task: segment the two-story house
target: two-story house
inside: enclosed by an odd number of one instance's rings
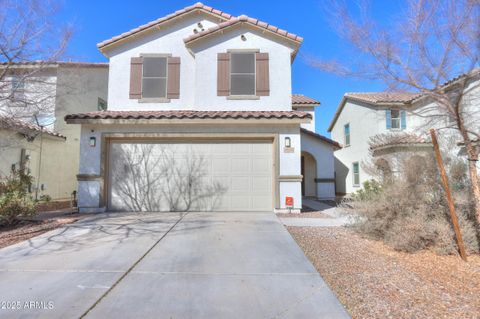
[[[382,175],[395,173],[401,169],[398,160],[401,154],[405,154],[409,156],[416,152],[432,152],[432,145],[430,141],[429,128],[438,128],[443,148],[456,156],[466,155],[459,142],[463,140],[455,128],[456,123],[444,113],[438,111],[438,106],[426,94],[398,92],[376,92],[374,93],[346,93],[340,103],[329,126],[328,130],[335,141],[339,141],[343,147],[335,152],[335,168],[337,192],[342,195],[352,193],[360,189],[365,181],[379,177],[372,175],[372,165],[380,171]],[[478,127],[480,120],[478,112],[480,105],[480,72],[477,70],[468,76],[468,84],[464,91],[464,116],[470,127]],[[462,75],[436,88],[447,91],[456,89],[456,82],[468,75]]]
[[[97,44],[98,48],[109,60],[108,111],[66,115],[66,121],[71,124],[81,124],[79,187],[79,207],[81,211],[159,211],[182,210],[248,211],[301,210],[303,195],[320,198],[335,197],[333,151],[340,145],[313,132],[314,107],[320,103],[301,95],[291,95],[291,67],[303,38],[264,22],[244,16],[235,17],[216,9],[198,3]]]
[[[31,189],[32,196],[39,198],[43,195],[47,195],[54,200],[69,200],[77,187],[76,175],[79,167],[79,150],[80,128],[66,124],[63,118],[66,114],[82,111],[86,112],[106,108],[108,77],[108,64],[100,63],[33,61],[29,62],[5,63],[0,66],[5,73],[0,83],[0,176],[8,176],[13,169],[26,168],[34,179]]]

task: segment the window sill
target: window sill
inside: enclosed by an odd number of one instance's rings
[[[351,185],[354,187],[359,188],[360,187],[359,183],[358,185]]]
[[[231,95],[226,97],[228,101],[229,100],[259,100],[260,98],[260,96],[250,95]]]
[[[170,103],[170,99],[166,98],[142,98],[137,101],[140,103]]]

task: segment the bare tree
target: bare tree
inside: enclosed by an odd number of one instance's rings
[[[55,84],[47,70],[48,66],[64,57],[66,48],[72,33],[72,26],[58,24],[55,20],[59,9],[59,3],[55,0],[0,0],[0,112],[3,116],[18,117],[23,117],[47,113],[52,113],[55,95]]]
[[[359,3],[358,11],[354,12],[342,2],[330,1],[324,6],[338,33],[355,51],[355,56],[348,61],[331,60],[327,61],[320,58],[307,58],[310,64],[323,70],[345,76],[351,76],[382,81],[390,91],[406,91],[419,93],[418,97],[411,102],[426,106],[416,115],[425,117],[428,125],[442,129],[453,129],[466,149],[471,189],[473,195],[477,220],[480,225],[480,192],[477,168],[478,154],[473,141],[480,138],[480,129],[478,112],[479,106],[480,69],[478,69],[480,56],[480,0],[408,0],[404,11],[389,19],[392,23],[388,25],[378,23],[371,17],[369,4],[365,1]]]

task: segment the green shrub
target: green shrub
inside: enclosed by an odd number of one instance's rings
[[[0,226],[9,225],[15,223],[20,218],[30,217],[36,215],[35,202],[31,198],[22,194],[18,192],[14,192],[6,194],[0,195]]]
[[[363,183],[363,188],[359,190],[355,193],[353,195],[353,199],[356,200],[362,200],[360,201],[368,200],[372,200],[380,194],[382,190],[382,186],[378,181],[374,180],[370,180]]]
[[[30,217],[35,215],[36,213],[35,201],[31,197],[28,191],[31,186],[33,180],[31,176],[21,171],[13,171],[11,175],[0,179],[0,226],[9,225],[15,223],[20,218]]]

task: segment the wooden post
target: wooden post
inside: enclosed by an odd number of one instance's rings
[[[431,128],[430,132],[437,162],[445,191],[450,213],[451,218],[461,258],[465,261],[467,261],[467,258],[463,241],[456,213],[452,196],[450,190],[447,175],[444,166],[436,136],[435,130]]]

